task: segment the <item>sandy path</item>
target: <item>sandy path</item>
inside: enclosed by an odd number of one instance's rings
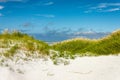
[[[31,62],[29,62],[23,65],[15,65],[12,67],[17,68],[15,67],[19,68],[24,71],[24,74],[20,74],[13,72],[12,72],[6,68],[0,68],[0,80],[120,80],[120,56],[102,56],[98,57],[88,57],[76,58],[75,60],[71,60],[71,62],[70,64],[66,66],[62,65],[53,65],[51,61],[50,60],[45,62],[45,61],[40,60],[36,60]]]

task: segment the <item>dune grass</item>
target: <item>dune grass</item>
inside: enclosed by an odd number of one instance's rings
[[[44,55],[48,55],[53,59],[57,58],[55,57],[73,58],[74,58],[75,55],[84,56],[91,56],[108,55],[112,55],[110,54],[116,55],[120,53],[120,30],[116,31],[105,37],[101,39],[95,40],[80,38],[73,39],[60,42],[57,43],[50,46],[46,43],[42,41],[34,39],[34,38],[26,34],[22,33],[18,31],[14,31],[10,32],[6,30],[1,34],[0,35],[0,48],[4,48],[7,49],[6,52],[3,53],[4,56],[9,57],[13,56],[18,52],[16,51],[21,50],[31,52],[31,54],[34,54],[37,50],[37,53]]]
[[[22,33],[18,31],[14,31],[10,32],[5,30],[1,35],[0,33],[0,48],[9,48],[9,50],[7,50],[4,54],[4,56],[8,57],[13,56],[14,56],[15,53],[17,53],[17,50],[22,50],[26,51],[31,52],[32,55],[36,50],[39,54],[46,55],[48,55],[49,51],[49,45],[42,41],[34,39],[34,38],[26,34]]]
[[[81,38],[77,39],[68,40],[54,44],[53,46],[52,44],[52,49],[57,50],[55,51],[60,51],[62,53],[66,51],[70,53],[71,54],[75,55],[78,54],[76,55],[87,56],[91,56],[95,55],[93,56],[102,55],[108,55],[112,54],[116,55],[120,53],[120,30],[119,30],[117,31],[116,31],[105,37],[101,39],[96,40],[84,39]]]

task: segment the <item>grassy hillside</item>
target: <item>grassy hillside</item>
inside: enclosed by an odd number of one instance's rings
[[[36,40],[32,37],[28,36],[27,34],[23,34],[17,31],[14,31],[10,32],[6,30],[1,34],[0,35],[0,49],[3,51],[0,51],[1,54],[0,55],[5,55],[3,56],[9,57],[13,56],[17,53],[19,52],[17,51],[30,52],[25,54],[28,55],[28,56],[36,53],[36,52],[40,54],[41,56],[41,54],[43,55],[47,55],[49,51],[49,47],[48,44],[47,44],[42,41]]]
[[[81,38],[73,39],[60,42],[49,46],[48,44],[42,41],[37,40],[30,36],[26,34],[21,33],[18,31],[14,31],[10,32],[6,30],[1,34],[0,35],[0,65],[4,65],[3,62],[8,60],[10,59],[16,61],[14,62],[21,60],[33,60],[31,59],[41,57],[45,59],[46,59],[46,55],[52,59],[55,65],[56,64],[61,64],[59,63],[69,64],[69,63],[68,59],[73,58],[71,59],[75,58],[76,54],[78,56],[94,56],[105,55],[109,55],[111,54],[116,55],[120,53],[120,30],[117,31],[110,34],[110,35],[98,40],[85,39]],[[5,65],[6,67],[6,64]]]
[[[117,31],[116,31],[110,34],[110,35],[98,40],[82,39],[83,38],[69,40],[57,43],[52,46],[53,49],[62,52],[60,53],[64,53],[65,51],[69,53],[70,54],[77,54],[82,56],[86,56],[87,54],[87,56],[96,55],[103,55],[116,54],[120,53],[120,30],[119,30]]]
[[[32,37],[27,35],[27,34],[20,33],[19,31],[14,31],[10,32],[6,30],[1,34],[0,35],[0,55],[2,56],[9,57],[13,56],[17,53],[20,53],[21,51],[28,56],[33,56],[35,53],[37,56],[42,55],[48,55],[52,58],[61,57],[69,58],[67,57],[74,58],[73,55],[87,56],[91,56],[104,55],[115,54],[119,54],[120,52],[120,30],[114,32],[110,34],[110,35],[98,40],[85,39],[81,38],[73,39],[64,41],[54,44],[51,46],[42,41],[37,40]]]

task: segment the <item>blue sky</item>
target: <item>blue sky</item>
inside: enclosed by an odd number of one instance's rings
[[[16,29],[24,31],[30,33],[47,33],[50,31],[55,31],[53,32],[60,31],[76,31],[78,32],[83,31],[87,31],[91,30],[99,32],[110,32],[120,28],[120,0],[0,0],[0,29],[6,29],[4,28],[12,29]]]

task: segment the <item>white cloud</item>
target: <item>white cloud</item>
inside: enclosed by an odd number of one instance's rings
[[[54,18],[56,16],[52,14],[36,14],[36,16],[39,16],[49,18]]]
[[[120,6],[120,3],[105,3],[106,5],[111,6]]]
[[[108,7],[106,6],[108,5],[101,3],[103,4],[98,4],[97,6],[91,7],[89,8],[92,9],[100,9]]]
[[[100,4],[99,3],[98,8],[106,8],[108,6],[104,4]]]
[[[120,3],[99,3],[101,4],[96,4],[98,5],[94,6],[89,7],[89,9],[85,11],[85,13],[94,12],[92,11],[97,12],[108,12],[119,11],[120,9]]]
[[[120,7],[120,3],[99,3],[101,4],[97,4],[99,5],[94,8],[98,9],[96,8],[101,8],[114,7]]]
[[[53,2],[46,2],[48,3],[44,3],[44,5],[49,6],[49,5],[53,5],[55,3]]]
[[[52,41],[54,42],[68,39],[77,38],[84,38],[97,39],[101,38],[111,33],[107,32],[97,32],[91,29],[90,30],[86,30],[84,27],[82,30],[82,28],[78,30],[73,30],[70,28],[65,28],[57,29],[56,27],[56,29],[49,27],[52,25],[48,24],[46,24],[48,25],[44,27],[42,31],[44,31],[44,32],[39,34],[39,36],[43,36],[38,38],[40,38],[44,40],[49,42]]]
[[[120,9],[120,8],[114,8],[106,10],[106,12],[108,12],[119,11]]]
[[[0,10],[2,10],[4,7],[5,6],[0,6]]]

